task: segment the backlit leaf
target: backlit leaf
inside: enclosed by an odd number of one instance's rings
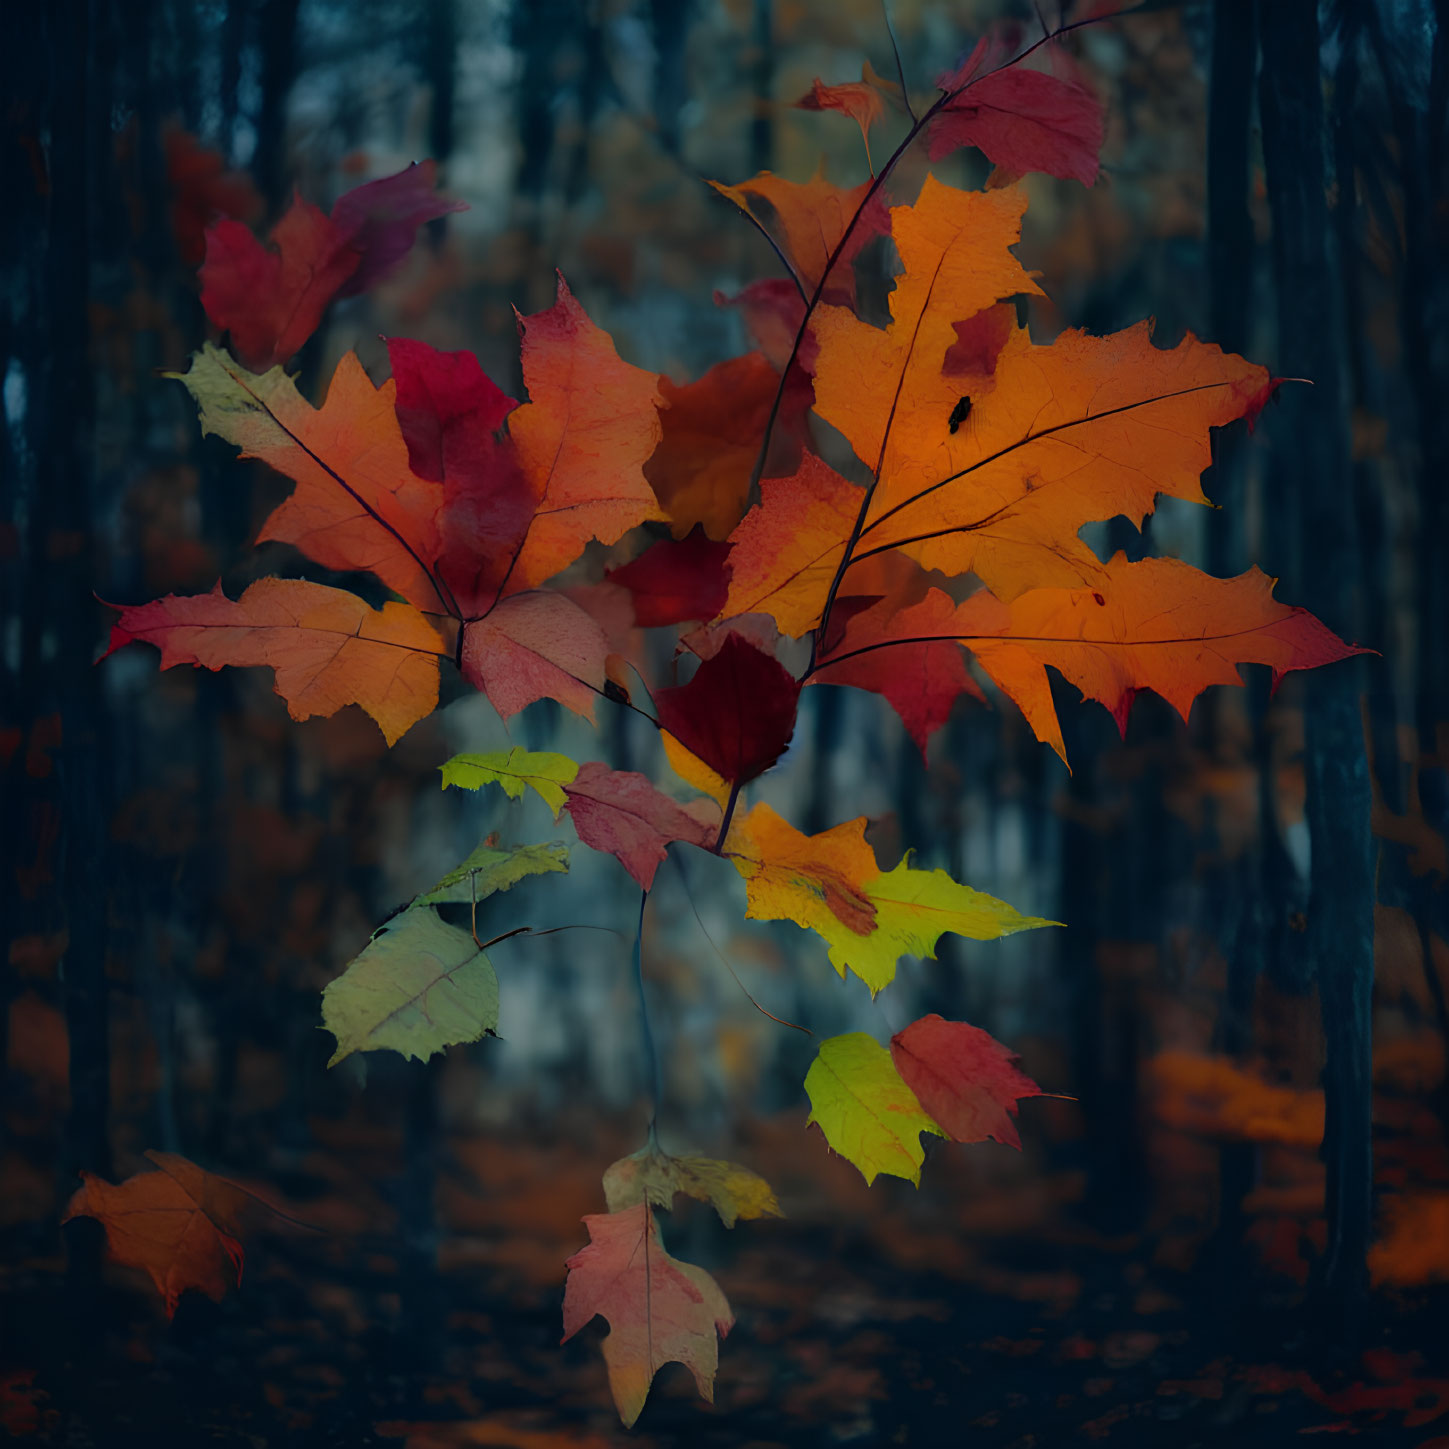
[[[632,1427],[643,1408],[656,1372],[668,1362],[682,1362],[693,1374],[700,1396],[711,1403],[718,1360],[718,1339],[727,1335],[734,1322],[728,1303],[715,1281],[702,1269],[675,1259],[664,1250],[650,1205],[643,1201],[621,1211],[584,1217],[591,1243],[568,1259],[563,1314],[565,1342],[597,1315],[606,1318],[611,1330],[602,1343],[613,1397],[624,1427]]]
[[[774,657],[732,634],[712,657],[703,660],[688,684],[656,691],[654,701],[659,724],[718,775],[736,785],[754,779],[771,766],[785,750],[793,734],[800,684]]]
[[[866,200],[872,184],[868,181],[851,188],[839,188],[826,180],[822,170],[807,183],[795,183],[765,171],[733,187],[712,181],[708,183],[775,237],[806,294],[810,294],[821,280],[832,253],[840,247],[840,255],[830,274],[824,296],[849,304],[856,294],[852,261],[869,240],[889,229],[890,217],[878,194]],[[851,229],[851,220],[864,207],[860,220]]]
[[[557,819],[566,799],[563,787],[573,781],[579,770],[578,763],[558,753],[528,751],[516,746],[507,751],[485,754],[459,754],[440,767],[443,787],[453,786],[476,790],[495,783],[501,786],[510,798],[520,799],[526,787],[534,790],[546,803]]]
[[[568,849],[559,843],[527,845],[508,850],[485,844],[479,846],[458,866],[444,875],[431,889],[415,898],[413,905],[434,905],[448,902],[461,904],[480,901],[497,892],[509,889],[520,880],[538,874],[568,871]]]
[[[929,157],[934,162],[963,146],[976,146],[995,164],[1017,175],[1038,171],[1091,186],[1097,178],[1104,129],[1102,105],[1082,82],[1007,63],[1011,56],[994,37],[984,37],[960,69],[940,78],[936,84],[941,91],[961,91],[935,116],[929,128]],[[1067,59],[1057,54],[1059,64]]]
[[[607,572],[608,581],[628,590],[633,602],[634,618],[639,627],[655,627],[713,618],[724,607],[728,586],[731,544],[712,541],[698,525],[685,538],[658,540],[632,562]]]
[[[539,699],[552,698],[592,721],[595,700],[605,687],[608,644],[597,622],[571,599],[558,592],[539,590],[507,597],[484,617],[465,625],[460,659],[464,677],[487,696],[504,720]]]
[[[438,689],[437,655],[445,651],[441,637],[423,616],[405,604],[388,603],[376,611],[352,593],[305,581],[264,578],[252,583],[236,602],[226,598],[219,583],[210,594],[191,597],[170,596],[142,605],[122,608],[111,635],[110,651],[138,639],[160,647],[162,669],[188,663],[216,670],[226,666],[270,666],[276,674],[276,692],[286,699],[293,719],[332,715],[346,704],[358,703],[375,719],[390,745],[436,707]]]
[[[440,552],[439,518],[443,490],[413,474],[394,408],[394,382],[375,388],[352,352],[338,362],[323,407],[314,410],[279,366],[259,375],[249,372],[225,352],[209,344],[193,356],[190,370],[180,378],[199,406],[202,434],[214,433],[293,480],[297,488],[268,518],[257,540],[289,542],[329,569],[369,571],[421,609],[442,613],[448,609],[429,564]]]
[[[604,1175],[603,1184],[610,1213],[616,1213],[647,1200],[651,1205],[668,1209],[679,1193],[713,1205],[725,1227],[733,1227],[737,1220],[783,1215],[774,1193],[764,1179],[740,1164],[694,1155],[675,1157],[649,1146],[612,1164]]]
[[[944,1133],[957,1142],[974,1143],[990,1139],[1020,1149],[1020,1139],[1014,1121],[1020,1098],[1040,1095],[1041,1089],[1017,1067],[1018,1056],[978,1027],[931,1014],[914,1021],[891,1038],[890,1053],[899,1074]]]
[[[83,1186],[71,1197],[61,1222],[80,1216],[96,1218],[105,1230],[110,1260],[147,1271],[164,1301],[168,1317],[174,1317],[182,1292],[194,1289],[219,1302],[227,1290],[240,1282],[244,1257],[239,1235],[246,1206],[257,1201],[247,1190],[176,1155],[152,1151],[146,1154],[159,1170],[137,1174],[116,1185],[82,1171]]]
[[[509,416],[509,437],[534,502],[533,515],[504,587],[505,594],[533,588],[572,563],[593,538],[611,544],[639,523],[664,516],[643,471],[661,436],[657,376],[621,361],[610,337],[591,321],[560,276],[556,305],[543,312],[521,319],[523,373],[530,400]]]
[[[1186,720],[1195,697],[1212,684],[1240,685],[1239,663],[1270,665],[1275,681],[1291,670],[1313,668],[1365,651],[1345,644],[1306,610],[1277,603],[1272,597],[1273,581],[1255,568],[1233,579],[1215,579],[1174,558],[1147,559],[1132,563],[1120,553],[1102,568],[1096,587],[1034,590],[1005,605],[985,591],[972,596],[955,611],[955,628],[992,679],[1014,700],[1036,733],[1066,759],[1046,669],[1048,665],[1111,712],[1124,733],[1132,699],[1139,690],[1150,689],[1164,697]]]
[[[732,827],[725,849],[747,883],[747,916],[753,919],[787,919],[814,931],[829,943],[829,959],[843,978],[848,968],[868,985],[873,995],[891,982],[902,954],[931,958],[940,935],[951,932],[982,941],[1054,923],[1022,915],[1006,903],[953,881],[944,871],[917,871],[905,859],[890,872],[881,872],[865,836],[864,818],[806,837],[762,802]]]
[[[594,849],[615,855],[644,890],[651,889],[658,866],[666,857],[667,845],[682,840],[706,850],[712,848],[719,829],[717,814],[707,802],[699,802],[706,814],[717,816],[713,821],[691,812],[664,795],[641,773],[610,770],[606,765],[591,762],[580,767],[576,779],[565,787],[566,806],[581,840]]]
[[[856,1032],[824,1040],[805,1078],[805,1088],[812,1106],[809,1121],[820,1127],[830,1147],[858,1168],[869,1185],[880,1172],[902,1177],[918,1185],[925,1154],[920,1141],[921,1132],[943,1134],[894,1067],[890,1053],[867,1034]]]
[[[422,1062],[451,1045],[478,1040],[494,1031],[498,1023],[498,983],[493,967],[467,931],[443,922],[431,908],[416,904],[386,923],[367,946],[323,992],[323,1025],[338,1041],[328,1066],[333,1066],[356,1051],[389,1049]]]

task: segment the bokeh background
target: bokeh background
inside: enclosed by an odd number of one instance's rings
[[[522,396],[514,316],[550,305],[557,268],[627,360],[684,382],[751,346],[729,297],[779,263],[705,179],[867,175],[853,124],[791,107],[812,85],[895,71],[885,11],[867,0],[62,0],[6,12],[0,334],[6,420],[0,524],[0,909],[7,946],[0,1168],[0,1408],[8,1432],[56,1443],[618,1444],[595,1329],[559,1348],[563,1259],[582,1245],[606,1165],[642,1142],[650,1091],[630,955],[637,898],[617,862],[576,847],[572,869],[491,901],[489,926],[593,926],[499,946],[502,1036],[421,1065],[378,1053],[329,1071],[318,998],[378,922],[496,831],[507,844],[567,837],[538,801],[440,791],[436,767],[453,752],[523,745],[654,773],[665,768],[646,722],[602,704],[596,730],[541,703],[505,727],[462,683],[392,750],[360,711],[294,724],[264,671],[168,671],[140,646],[99,663],[114,602],[320,572],[283,547],[250,543],[287,484],[200,432],[185,390],[167,378],[208,335],[195,281],[205,221],[219,210],[264,227],[298,190],[317,204],[428,155],[468,210],[433,224],[388,283],[334,307],[297,367],[312,398],[349,348],[381,379],[389,334],[474,351],[504,390]],[[1161,346],[1191,330],[1296,378],[1255,432],[1223,430],[1206,488],[1219,511],[1166,502],[1142,534],[1121,520],[1092,534],[1101,551],[1172,552],[1222,575],[1256,562],[1372,657],[1269,692],[1265,671],[1199,701],[1189,724],[1144,695],[1126,730],[1061,690],[1071,774],[1006,704],[961,705],[923,760],[880,699],[812,688],[790,753],[757,792],[809,831],[867,814],[883,866],[903,852],[1066,927],[982,945],[950,938],[874,1003],[801,930],[743,922],[743,885],[726,863],[692,853],[651,898],[643,961],[664,1074],[664,1145],[738,1159],[771,1179],[788,1217],[724,1231],[699,1204],[670,1215],[670,1249],[715,1273],[737,1312],[710,1410],[678,1366],[662,1372],[633,1442],[730,1444],[1159,1442],[1269,1444],[1324,1428],[1412,1444],[1449,1443],[1444,1284],[1449,1278],[1446,559],[1449,454],[1445,161],[1449,28],[1430,0],[1222,0],[1147,7],[1074,33],[1069,46],[1108,108],[1103,179],[1093,189],[1033,176],[1021,256],[1050,296],[1029,306],[1034,336],[1154,321]],[[929,1009],[991,1030],[1054,1097],[1022,1105],[1023,1148],[935,1146],[920,1188],[883,1178],[870,1189],[806,1127],[802,1079],[816,1044],[754,1009],[759,1004],[816,1032],[890,1032]],[[140,1279],[102,1266],[95,1223],[58,1224],[80,1169],[118,1180],[172,1151],[261,1191],[316,1231],[270,1223],[250,1242],[242,1287],[219,1305],[189,1294],[171,1323]],[[973,0],[897,0],[888,7],[905,76],[918,97],[997,20],[1040,33],[1030,7]],[[863,253],[862,294],[884,299],[892,256]],[[935,168],[955,185],[986,181],[974,154]],[[925,165],[910,157],[891,188],[909,200]]]

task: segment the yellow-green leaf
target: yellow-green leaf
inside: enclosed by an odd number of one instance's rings
[[[603,1184],[610,1213],[617,1212],[646,1200],[657,1207],[670,1208],[677,1192],[712,1204],[726,1227],[733,1227],[737,1220],[783,1215],[772,1189],[765,1180],[740,1164],[698,1156],[675,1157],[648,1147],[613,1163],[604,1175]]]
[[[518,746],[504,752],[457,755],[441,766],[443,787],[454,786],[477,790],[488,784],[499,784],[512,799],[520,798],[526,786],[532,788],[547,804],[557,819],[566,799],[563,786],[572,782],[578,773],[579,764],[558,753],[526,751]]]
[[[819,1125],[830,1147],[859,1168],[869,1185],[880,1172],[898,1176],[918,1185],[924,1154],[919,1135],[925,1131],[944,1135],[896,1070],[889,1051],[865,1033],[852,1033],[824,1040],[803,1084],[813,1106],[809,1122]]]
[[[868,985],[874,995],[893,979],[898,960],[906,954],[933,960],[940,935],[950,932],[975,940],[987,940],[1059,923],[1023,915],[1006,902],[957,882],[942,869],[928,871],[910,868],[909,855],[893,869],[863,884],[863,893],[876,907],[875,927],[867,936],[836,937],[829,958],[843,977],[847,966]]]
[[[568,849],[560,843],[523,846],[511,851],[484,844],[479,846],[457,867],[448,873],[431,889],[415,898],[413,906],[480,901],[496,892],[509,889],[520,880],[532,875],[568,871]]]
[[[1055,923],[1025,916],[1000,900],[957,883],[946,872],[911,869],[908,858],[890,872],[881,872],[865,836],[865,817],[807,837],[762,802],[733,825],[725,850],[746,882],[749,919],[788,919],[819,934],[829,945],[829,959],[843,978],[849,968],[876,994],[893,979],[898,958],[909,953],[931,959],[940,934],[953,932],[975,939],[988,939]]]
[[[389,1049],[423,1061],[450,1045],[477,1040],[496,1029],[498,1018],[498,982],[492,966],[468,932],[444,923],[432,909],[414,905],[389,922],[323,993],[323,1025],[338,1040],[329,1067],[356,1051]]]

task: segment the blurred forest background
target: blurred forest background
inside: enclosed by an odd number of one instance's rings
[[[521,744],[649,772],[662,766],[645,722],[602,704],[597,733],[545,702],[505,728],[464,689],[390,751],[360,710],[295,725],[264,671],[168,671],[140,647],[96,665],[112,615],[102,606],[309,569],[280,545],[249,546],[286,484],[200,431],[176,370],[207,335],[194,272],[215,210],[263,226],[297,190],[317,204],[428,155],[466,211],[435,223],[391,281],[337,307],[299,361],[309,397],[349,347],[382,378],[387,334],[475,351],[500,386],[521,397],[514,315],[550,305],[556,267],[627,360],[684,382],[751,346],[729,298],[779,263],[705,178],[866,176],[858,133],[844,119],[791,108],[813,82],[895,70],[883,10],[868,0],[55,0],[6,8],[0,337],[6,422],[0,514],[0,914],[6,946],[0,1176],[0,1423],[51,1442],[596,1445],[621,1442],[593,1332],[558,1348],[563,1260],[581,1245],[604,1167],[642,1141],[649,1093],[629,953],[636,909],[616,862],[577,846],[569,880],[520,886],[489,922],[606,926],[498,947],[503,1035],[420,1065],[382,1052],[329,1072],[317,997],[383,918],[496,830],[510,845],[563,835],[538,802],[438,790],[437,766],[452,753]],[[677,1366],[661,1375],[634,1442],[723,1444],[1160,1442],[1271,1444],[1316,1427],[1444,1446],[1447,1434],[1449,836],[1449,270],[1446,266],[1449,18],[1429,0],[1226,0],[1147,7],[1070,40],[1108,112],[1103,178],[1094,189],[1034,176],[1021,255],[1051,297],[1030,303],[1037,339],[1070,325],[1106,333],[1152,315],[1160,346],[1189,330],[1315,386],[1286,388],[1257,431],[1223,430],[1205,488],[1220,512],[1166,503],[1141,535],[1120,520],[1092,540],[1101,550],[1170,551],[1223,576],[1257,563],[1370,657],[1269,689],[1265,670],[1200,700],[1187,727],[1155,696],[1137,700],[1124,741],[1104,710],[1061,698],[1071,775],[1011,709],[962,702],[923,760],[881,700],[828,687],[809,690],[794,747],[760,792],[811,832],[866,813],[884,867],[902,852],[1067,928],[984,945],[951,939],[874,1003],[796,928],[743,922],[743,885],[721,860],[661,871],[644,956],[665,1075],[664,1141],[745,1162],[771,1180],[789,1217],[722,1232],[703,1206],[671,1216],[668,1244],[718,1277],[737,1313],[710,1411]],[[764,1006],[819,1033],[893,1030],[923,1010],[971,1020],[1011,1046],[1054,1099],[1024,1104],[1023,1148],[935,1146],[921,1185],[861,1178],[804,1128],[811,1042],[754,1010],[731,971]],[[173,1324],[130,1277],[102,1268],[95,1222],[57,1223],[81,1169],[119,1180],[151,1149],[175,1152],[261,1190],[320,1233],[275,1226],[250,1243],[243,1286],[219,1305],[188,1294]],[[893,0],[902,71],[919,96],[1001,17],[1040,33],[1029,7],[983,0]],[[864,252],[861,284],[885,296],[890,253]],[[955,157],[938,173],[977,186],[985,163]],[[893,184],[908,199],[925,167],[912,158]]]

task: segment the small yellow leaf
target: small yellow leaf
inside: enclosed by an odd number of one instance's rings
[[[808,1122],[819,1125],[830,1147],[859,1168],[869,1185],[880,1172],[898,1176],[918,1185],[925,1154],[919,1138],[923,1131],[945,1136],[898,1073],[889,1052],[866,1033],[852,1033],[824,1040],[804,1082],[813,1108]]]
[[[612,1164],[604,1175],[603,1184],[610,1212],[617,1212],[646,1200],[653,1205],[669,1209],[677,1192],[712,1204],[726,1227],[732,1227],[738,1219],[751,1219],[766,1216],[783,1216],[773,1191],[765,1180],[740,1164],[698,1156],[675,1157],[647,1147]]]

